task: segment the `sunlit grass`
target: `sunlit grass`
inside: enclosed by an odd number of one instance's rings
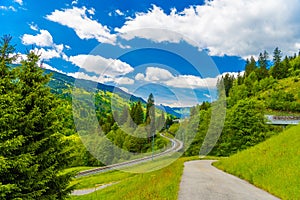
[[[115,170],[107,172],[106,172],[93,175],[76,178],[71,184],[76,184],[76,189],[94,188],[104,184],[108,184],[114,182],[121,181],[119,180],[124,180],[127,178],[134,176],[136,174],[120,171]]]
[[[78,172],[91,169],[96,168],[96,167],[81,166],[77,167],[74,167],[65,169],[64,172],[65,173],[74,172]]]
[[[223,159],[220,161],[213,164],[223,170],[240,177],[259,187],[264,189],[273,194],[283,199],[299,199],[300,195],[300,124],[299,126],[291,128],[278,135],[273,137],[266,141],[254,147],[234,155],[228,158]]]
[[[114,173],[120,173],[124,175],[124,179],[123,179],[118,183],[101,190],[96,191],[90,194],[85,195],[81,196],[71,196],[71,200],[99,199],[111,200],[120,199],[124,200],[127,199],[139,200],[144,199],[152,200],[154,199],[158,200],[167,199],[174,200],[178,198],[179,185],[183,171],[184,162],[187,161],[200,159],[196,156],[194,157],[184,157],[178,159],[168,166],[152,172],[146,173],[128,173],[115,171],[110,173],[111,174],[105,173],[101,174],[92,176],[96,179],[104,179],[111,180],[110,176],[114,176]],[[86,186],[96,184],[89,181],[90,178],[86,177],[81,178],[81,182],[86,184]],[[143,164],[135,167],[138,169],[145,170],[152,165],[147,165]],[[161,159],[158,163],[163,163],[167,160]],[[90,182],[89,184],[84,183],[86,182]],[[209,158],[212,159],[217,159],[215,158]]]
[[[121,170],[129,172],[138,173],[142,173],[154,171],[158,170],[162,168],[166,167],[171,164],[175,161],[180,157],[180,153],[176,153],[171,156],[155,157],[153,158],[153,162],[152,160],[142,163],[132,166],[121,168]]]

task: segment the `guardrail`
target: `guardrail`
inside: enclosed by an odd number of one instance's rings
[[[172,147],[163,152],[159,153],[149,156],[141,158],[128,161],[120,163],[109,165],[101,167],[83,171],[79,172],[76,176],[77,177],[85,176],[102,172],[119,168],[127,166],[129,166],[141,163],[147,161],[148,161],[155,157],[160,157],[168,154],[171,152],[176,152],[182,149],[183,147],[183,143],[179,140],[170,138],[163,135],[160,135],[163,137],[169,139],[172,143]]]
[[[264,116],[268,119],[267,124],[280,125],[296,125],[300,123],[300,116],[282,116],[270,115],[266,115]]]

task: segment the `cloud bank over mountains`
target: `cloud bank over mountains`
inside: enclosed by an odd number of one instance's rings
[[[144,39],[150,43],[167,44],[178,44],[184,42],[190,45],[200,52],[205,51],[211,56],[221,57],[232,56],[244,59],[256,55],[266,49],[271,54],[275,47],[281,48],[284,55],[291,55],[300,49],[300,4],[299,0],[291,0],[287,1],[281,0],[235,0],[207,0],[201,5],[192,4],[181,9],[176,8],[176,6],[167,8],[160,4],[154,4],[138,11],[121,8],[114,6],[107,10],[102,10],[102,5],[90,4],[76,0],[62,3],[58,6],[53,6],[40,16],[47,25],[43,25],[37,21],[26,21],[29,30],[18,36],[24,46],[33,46],[34,51],[39,52],[46,68],[65,73],[72,76],[120,86],[130,92],[131,86],[140,82],[159,84],[169,87],[181,89],[197,89],[214,87],[220,75],[213,77],[203,77],[190,73],[177,74],[165,68],[151,63],[142,71],[137,71],[134,65],[119,58],[102,55],[95,55],[85,51],[80,51],[81,46],[72,41],[62,40],[59,34],[65,34],[60,29],[74,33],[72,40],[76,40],[79,44],[95,42],[99,44],[130,51],[133,47],[127,43],[136,39]],[[17,14],[28,7],[27,1],[15,0],[9,5],[0,5],[0,10],[4,12],[11,12]],[[61,68],[57,69],[52,65],[51,60],[60,60],[75,68],[79,68],[79,72],[65,71]],[[106,22],[119,20],[115,26]],[[51,30],[50,25],[56,27]]]

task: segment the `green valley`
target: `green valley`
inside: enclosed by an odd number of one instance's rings
[[[253,57],[246,61],[244,72],[235,76],[228,73],[219,78],[216,86],[218,90],[218,99],[212,102],[204,102],[193,107],[175,108],[155,104],[155,98],[151,91],[147,100],[131,95],[116,87],[81,79],[75,79],[59,73],[41,69],[38,65],[39,56],[31,51],[20,65],[13,64],[18,55],[11,57],[15,48],[9,44],[12,37],[6,36],[2,39],[2,52],[0,74],[1,137],[0,156],[0,197],[10,199],[19,198],[29,199],[36,198],[63,199],[67,197],[74,199],[95,199],[99,198],[110,199],[177,199],[184,162],[201,158],[220,160],[213,165],[221,169],[238,176],[284,199],[296,199],[299,195],[299,148],[300,142],[298,134],[300,130],[299,126],[281,126],[269,124],[266,115],[272,115],[278,117],[300,117],[300,55],[286,57],[282,60],[279,48],[274,49],[272,66],[267,52],[260,53],[257,62]],[[130,170],[119,171],[110,169],[92,175],[74,177],[81,171],[147,157],[149,158],[168,150],[172,152],[160,157],[130,166]],[[92,189],[96,191],[81,196],[69,195],[74,189]],[[183,148],[172,150],[176,144],[169,138],[174,138],[183,142]],[[95,189],[104,185],[110,185],[100,190]],[[181,115],[187,118],[178,119]]]

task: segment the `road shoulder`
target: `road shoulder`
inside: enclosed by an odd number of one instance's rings
[[[185,199],[194,200],[192,199],[199,200],[241,200],[239,199],[248,200],[276,200],[278,199],[265,191],[258,188],[245,181],[234,176],[226,173],[212,166],[211,163],[215,161],[211,160],[199,160],[197,161],[189,161],[184,164],[184,170],[181,181],[180,185],[179,196],[179,200],[187,200]]]

